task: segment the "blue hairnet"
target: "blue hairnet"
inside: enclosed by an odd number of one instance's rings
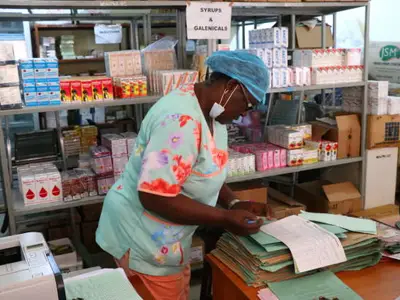
[[[263,104],[264,103],[269,84],[269,73],[263,61],[258,57],[245,51],[219,51],[212,54],[206,61],[206,65],[210,67],[212,71],[222,73],[232,78],[237,80],[244,85],[257,101]]]

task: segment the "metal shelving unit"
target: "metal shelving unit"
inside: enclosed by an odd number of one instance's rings
[[[364,59],[365,73],[363,82],[329,84],[313,86],[271,89],[269,95],[272,100],[274,94],[285,92],[297,92],[301,94],[299,107],[301,107],[305,91],[363,86],[365,99],[367,94],[368,66],[367,62],[369,38],[369,21],[370,7],[368,2],[354,2],[299,2],[295,3],[285,2],[233,2],[233,16],[240,16],[250,18],[274,16],[280,20],[281,15],[290,15],[292,32],[294,33],[296,15],[321,16],[324,25],[326,15],[334,14],[334,27],[336,23],[336,13],[345,10],[361,7],[365,7],[365,36]],[[0,1],[0,8],[49,9],[138,9],[165,8],[175,9],[177,33],[180,42],[178,46],[178,55],[179,65],[183,66],[185,59],[184,49],[186,41],[185,18],[186,1],[113,1],[107,0],[99,1],[83,0],[79,1],[71,0],[15,0],[11,1]],[[51,203],[32,206],[24,206],[20,193],[12,189],[12,182],[10,168],[4,132],[0,126],[0,152],[6,199],[8,206],[11,234],[16,233],[16,218],[39,213],[72,208],[102,202],[104,197],[98,196],[70,202]],[[258,172],[248,175],[228,178],[227,183],[238,182],[306,171],[337,166],[347,164],[362,163],[361,194],[364,195],[365,169],[366,117],[367,105],[364,101],[362,119],[362,148],[360,157],[350,158],[295,167],[291,167],[269,170],[265,172]],[[58,117],[61,110],[70,110],[82,108],[101,107],[124,105],[151,104],[158,100],[160,96],[148,96],[148,97],[76,104],[68,104],[57,106],[29,107],[5,111],[0,111],[0,123],[9,116],[42,112],[55,112]],[[13,20],[29,21],[45,19],[51,20],[80,19],[117,20],[132,20],[132,47],[136,47],[138,43],[138,23],[141,17],[129,15],[124,16],[104,15],[97,16],[91,15],[70,15],[60,14],[42,15],[2,12],[0,16],[0,20]],[[148,43],[151,38],[151,14],[147,11],[143,16],[144,39]],[[209,52],[216,50],[216,40],[208,40]],[[325,41],[326,30],[322,30],[322,41]],[[272,104],[268,106],[267,123]],[[292,44],[295,44],[295,37],[293,33],[291,37]],[[320,46],[325,49],[325,42]],[[299,108],[298,121],[301,113]]]

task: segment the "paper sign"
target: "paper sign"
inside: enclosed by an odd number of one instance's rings
[[[121,25],[117,24],[118,25],[107,25],[99,24],[94,27],[95,39],[95,43],[98,44],[117,44],[121,43],[122,39],[122,29]]]
[[[192,2],[187,5],[186,15],[187,23],[187,33],[188,39],[230,39],[232,8],[229,3],[217,2]]]

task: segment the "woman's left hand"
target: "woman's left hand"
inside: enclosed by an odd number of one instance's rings
[[[235,209],[245,210],[250,212],[257,216],[267,216],[267,206],[266,204],[252,201],[242,201],[232,205],[234,206],[230,209]]]

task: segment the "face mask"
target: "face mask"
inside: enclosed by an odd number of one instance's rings
[[[226,89],[221,97],[221,98],[219,103],[214,103],[211,110],[210,111],[209,116],[214,119],[220,116],[225,110],[226,105],[228,104],[231,98],[236,91],[238,87],[237,85],[231,94],[228,98],[224,106],[221,105],[222,102],[224,97],[228,92]]]

